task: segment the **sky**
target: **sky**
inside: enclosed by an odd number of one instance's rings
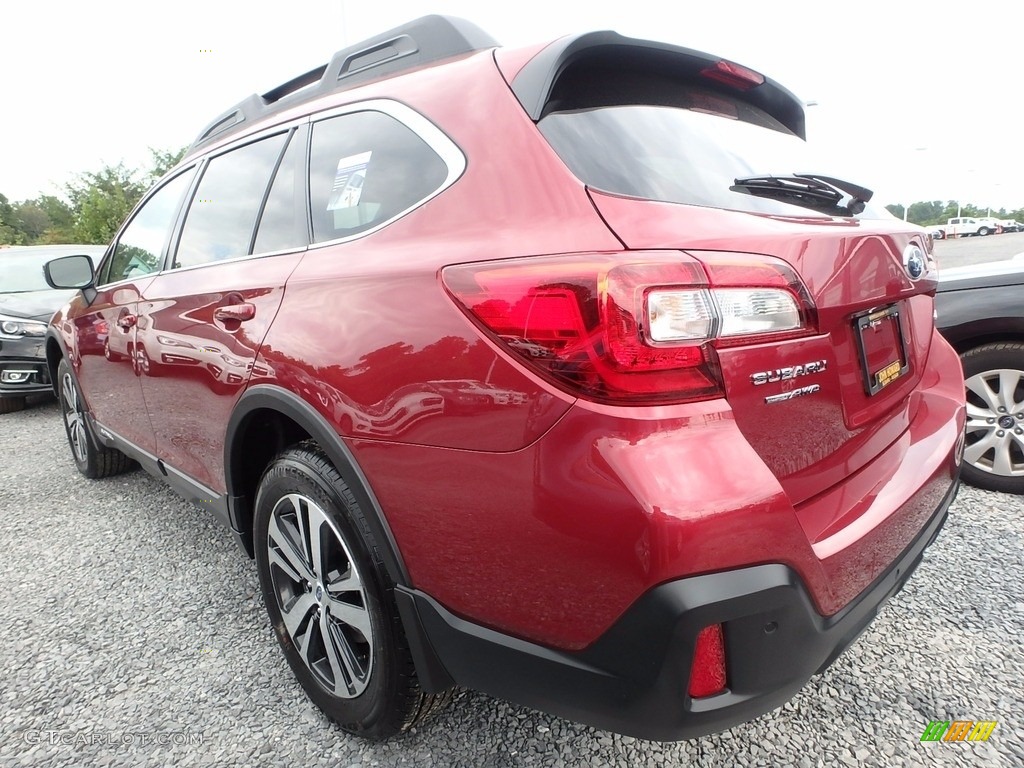
[[[75,175],[122,161],[131,168],[147,166],[150,147],[163,150],[184,147],[215,117],[251,93],[265,91],[327,61],[334,51],[427,13],[443,13],[471,20],[508,48],[542,42],[567,34],[603,29],[695,48],[736,61],[774,78],[807,103],[808,142],[832,162],[826,172],[869,187],[883,204],[956,199],[986,207],[1024,208],[1024,145],[1021,112],[1024,101],[1024,1],[980,0],[953,13],[943,4],[913,0],[830,2],[826,0],[564,2],[528,0],[501,3],[465,0],[355,2],[351,0],[176,0],[162,4],[119,0],[39,0],[5,4],[0,29],[0,72],[4,81],[0,133],[0,192],[11,201],[60,192]]]

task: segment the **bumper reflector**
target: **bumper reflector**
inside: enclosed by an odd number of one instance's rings
[[[725,651],[722,624],[709,625],[701,630],[697,637],[690,675],[688,693],[693,698],[707,697],[722,692],[726,687]]]

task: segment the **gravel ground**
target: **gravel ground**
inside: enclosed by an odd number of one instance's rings
[[[385,744],[369,744],[331,727],[307,701],[275,644],[259,597],[256,569],[213,520],[140,471],[94,483],[77,475],[69,456],[56,405],[46,402],[21,413],[0,416],[0,541],[6,550],[0,566],[0,612],[6,627],[0,647],[0,765],[168,765],[502,766],[779,765],[818,766],[1024,765],[1020,719],[1024,714],[1024,594],[1020,575],[1024,570],[1024,499],[964,488],[939,539],[905,591],[891,601],[874,624],[842,658],[782,709],[724,733],[691,742],[659,744],[609,734],[473,693],[465,693],[431,725]],[[920,743],[920,734],[931,719],[999,720],[988,743]]]

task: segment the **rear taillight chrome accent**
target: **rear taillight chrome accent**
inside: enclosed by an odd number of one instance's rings
[[[772,257],[717,252],[695,255],[683,252],[654,251],[519,259],[451,266],[442,270],[443,283],[468,316],[530,364],[532,368],[574,394],[613,404],[659,404],[711,399],[724,394],[714,348],[805,335],[814,331],[814,308],[802,283],[788,264]]]
[[[723,628],[721,624],[714,624],[703,628],[696,638],[695,649],[689,677],[688,694],[693,698],[703,698],[723,692],[726,688],[726,664]]]

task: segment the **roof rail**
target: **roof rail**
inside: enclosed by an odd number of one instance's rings
[[[337,91],[346,90],[371,80],[458,55],[497,47],[498,43],[479,27],[461,18],[430,14],[336,52],[329,62],[294,78],[260,95],[254,93],[212,121],[197,137],[186,154],[190,154],[202,145],[240,130],[245,124],[303,102]]]

